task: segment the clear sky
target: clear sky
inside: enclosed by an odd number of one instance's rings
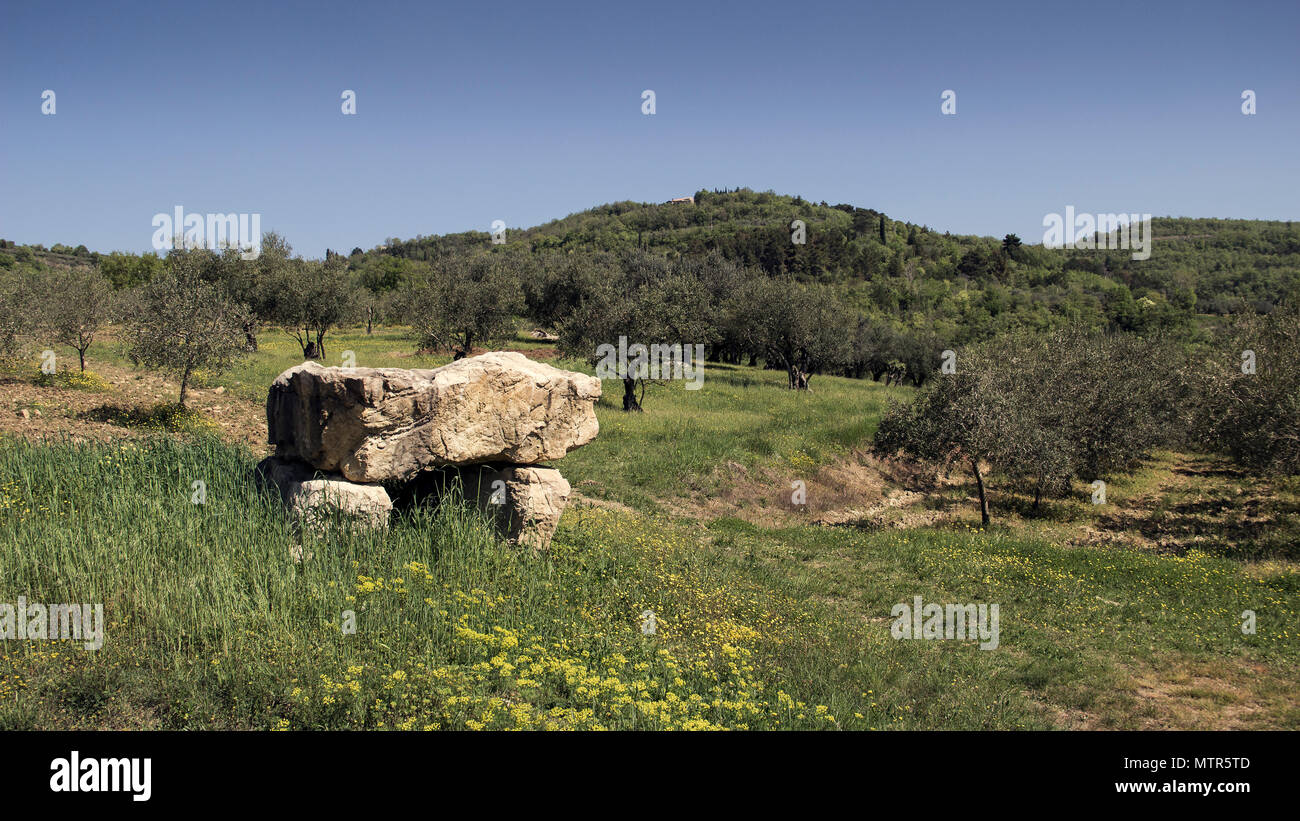
[[[1300,219],[1300,2],[1052,3],[909,2],[583,3],[548,2],[432,3],[339,2],[103,3],[65,1],[6,3],[0,28],[0,236],[23,243],[86,245],[96,251],[150,249],[153,215],[182,205],[187,212],[261,213],[263,229],[280,231],[304,256],[377,245],[389,237],[532,225],[613,200],[660,201],[706,188],[743,186],[883,210],[892,217],[950,231],[1041,240],[1043,215],[1073,206],[1085,212],[1147,212],[1159,215]],[[356,116],[340,113],[344,88],[357,92]],[[1241,114],[1243,89],[1257,92],[1257,115]],[[957,115],[941,114],[941,92],[956,91]],[[56,114],[40,113],[45,89],[56,92]],[[645,89],[656,91],[656,114],[641,114]]]

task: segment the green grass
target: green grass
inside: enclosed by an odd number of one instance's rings
[[[341,727],[478,728],[834,726],[830,713],[807,701],[806,682],[779,667],[777,647],[818,629],[797,604],[751,582],[724,576],[667,531],[642,539],[601,511],[571,516],[548,557],[534,558],[494,542],[477,518],[453,507],[400,519],[384,534],[355,529],[341,520],[319,531],[299,531],[274,501],[255,489],[249,455],[211,439],[183,442],[163,438],[116,445],[36,445],[5,439],[0,448],[0,577],[11,601],[103,602],[107,621],[105,646],[91,653],[72,641],[3,642],[0,653],[0,727]],[[643,636],[638,621],[647,607],[660,615],[656,635]],[[193,481],[206,481],[206,504],[192,504]],[[347,609],[357,614],[356,635],[340,631]],[[300,564],[289,558],[296,546],[309,558]]]
[[[1300,656],[1300,574],[1293,568],[1261,576],[1235,561],[1195,551],[1183,556],[1158,555],[1125,549],[1064,547],[1005,528],[924,528],[898,532],[867,532],[806,528],[768,530],[735,520],[721,520],[711,525],[728,553],[747,555],[787,582],[797,597],[831,603],[843,614],[881,620],[893,605],[919,595],[927,602],[997,602],[1001,609],[1001,648],[987,654],[994,680],[1018,680],[1036,698],[1064,709],[1094,712],[1101,726],[1132,727],[1141,714],[1135,699],[1122,692],[1128,670],[1175,667],[1192,663],[1264,672],[1294,688],[1296,663]],[[1293,702],[1261,720],[1261,726],[1300,726],[1300,712]],[[1256,611],[1256,633],[1242,633],[1242,611]]]
[[[720,365],[709,365],[700,390],[686,390],[681,382],[668,382],[648,388],[642,414],[622,412],[620,383],[605,381],[605,392],[597,408],[601,432],[594,442],[566,456],[562,463],[565,476],[584,495],[622,502],[641,510],[655,510],[664,499],[684,500],[693,494],[713,494],[733,476],[732,462],[747,469],[771,464],[806,470],[866,446],[890,397],[905,397],[903,389],[836,377],[813,377],[813,393],[801,394],[784,389],[785,373]]]
[[[352,528],[344,521],[303,533],[251,480],[252,457],[214,440],[161,438],[114,445],[0,443],[0,579],[8,601],[103,602],[108,622],[104,647],[91,653],[68,641],[6,642],[0,649],[0,727],[457,728],[1025,728],[1050,726],[1048,706],[1099,713],[1111,726],[1130,726],[1141,714],[1114,692],[1127,663],[1248,658],[1278,672],[1295,670],[1296,574],[1255,579],[1230,560],[1057,547],[1011,534],[934,530],[870,534],[812,527],[769,531],[733,520],[716,521],[706,533],[670,519],[581,508],[568,512],[549,556],[534,557],[495,543],[474,516],[454,507],[397,520],[386,535]],[[916,595],[940,602],[998,602],[1002,613],[1001,650],[981,651],[971,642],[894,641],[889,635],[889,608]],[[1248,606],[1259,612],[1259,634],[1243,637],[1236,614]],[[647,608],[657,614],[658,632],[643,636],[639,617]],[[1287,712],[1267,718],[1275,726],[1296,726],[1300,716]],[[357,614],[356,635],[340,632],[345,609]],[[205,505],[191,503],[196,479],[207,482]]]
[[[1197,549],[1174,555],[1111,546],[1071,547],[1067,535],[1110,514],[1079,499],[1048,502],[1040,520],[1022,519],[1022,502],[994,480],[995,525],[866,530],[823,527],[764,528],[732,518],[702,522],[663,513],[664,502],[688,502],[726,487],[732,467],[813,470],[865,445],[888,399],[909,394],[867,382],[817,377],[812,395],[785,392],[781,373],[710,366],[700,392],[671,383],[649,389],[642,414],[623,414],[616,383],[606,383],[598,439],[558,463],[577,491],[635,508],[636,512],[570,507],[547,556],[524,555],[494,541],[476,516],[456,507],[399,516],[385,534],[356,530],[343,520],[305,533],[251,481],[252,454],[201,436],[92,445],[0,440],[0,601],[104,602],[108,623],[105,647],[92,653],[71,642],[0,642],[0,728],[141,727],[198,728],[677,728],[1004,729],[1053,727],[1240,726],[1299,729],[1300,577],[1286,558],[1261,563],[1225,542],[1237,533],[1197,533]],[[919,595],[927,602],[1000,604],[1000,648],[985,652],[969,641],[897,641],[890,636],[891,607]],[[1165,453],[1147,469],[1107,487],[1112,505],[1154,497],[1144,528],[1201,515],[1196,505],[1236,498],[1237,476],[1162,486],[1175,458]],[[267,334],[260,352],[215,382],[260,403],[270,378],[301,360],[292,340]],[[413,346],[392,330],[336,335],[330,356],[353,349],[359,366],[435,367],[446,359],[405,355]],[[966,492],[949,488],[935,503],[969,507]],[[1295,483],[1280,482],[1276,514],[1285,514]],[[194,480],[206,482],[206,505],[191,504]],[[658,631],[642,635],[641,613],[655,612]],[[1257,613],[1257,633],[1240,631],[1244,610]],[[356,614],[356,634],[339,629],[347,609]],[[113,359],[111,343],[91,356]]]

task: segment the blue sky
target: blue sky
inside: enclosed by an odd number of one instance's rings
[[[1300,219],[1300,3],[1003,3],[674,3],[336,3],[9,3],[0,30],[0,236],[23,243],[83,243],[93,250],[148,250],[158,212],[254,212],[305,255],[377,245],[388,237],[488,229],[495,218],[520,228],[616,200],[659,201],[705,188],[742,186],[885,210],[890,216],[944,230],[1041,240],[1043,215],[1074,205],[1080,212],[1147,212],[1159,215]],[[1242,89],[1257,92],[1257,115],[1241,114]],[[340,113],[342,90],[357,92],[357,115]],[[944,89],[957,92],[956,116],[939,112]],[[43,90],[57,93],[57,114],[41,115]],[[656,91],[656,114],[640,113],[644,89]]]

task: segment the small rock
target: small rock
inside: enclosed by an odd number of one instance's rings
[[[548,547],[571,494],[571,487],[558,470],[549,467],[513,465],[496,470],[485,467],[461,469],[466,473],[479,471],[476,493],[477,506],[494,518],[497,531],[509,542],[541,551]],[[467,488],[474,484],[467,481]]]
[[[387,526],[392,504],[385,489],[377,484],[365,485],[349,482],[339,475],[320,472],[302,463],[284,460],[273,456],[262,461],[257,467],[258,475],[279,491],[282,500],[289,509],[309,522],[315,522],[338,511],[357,517],[366,525],[381,528]]]

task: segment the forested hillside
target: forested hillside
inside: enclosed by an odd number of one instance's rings
[[[759,363],[790,370],[793,385],[812,372],[905,379],[919,385],[935,370],[937,353],[1023,329],[1156,333],[1191,342],[1207,341],[1231,314],[1268,314],[1300,290],[1300,227],[1290,222],[1172,218],[1154,218],[1150,258],[1135,260],[1129,250],[1052,250],[1029,238],[955,235],[900,221],[873,209],[742,189],[696,192],[689,200],[652,204],[627,201],[603,205],[531,228],[392,239],[372,250],[327,251],[323,262],[295,257],[285,239],[268,233],[260,261],[203,264],[205,279],[248,308],[249,344],[257,323],[283,327],[299,338],[306,355],[323,350],[325,332],[348,322],[408,324],[421,346],[467,352],[508,330],[519,317],[560,334],[562,347],[575,356],[589,356],[597,343],[623,335],[651,340],[704,343],[714,361]],[[0,239],[0,304],[19,306],[44,272],[98,270],[116,291],[128,292],[153,281],[168,265],[158,254],[94,253],[81,246],[22,246]],[[16,317],[2,331],[10,340],[24,331]]]
[[[1196,315],[1221,315],[1244,311],[1269,312],[1290,294],[1300,292],[1300,227],[1290,222],[1172,218],[1153,219],[1155,249],[1148,260],[1133,260],[1127,251],[1048,250],[1031,238],[956,235],[893,219],[873,209],[740,189],[726,192],[696,191],[693,203],[611,203],[528,229],[506,231],[506,246],[525,246],[534,255],[606,252],[619,253],[637,248],[668,257],[697,257],[713,252],[741,265],[757,267],[769,275],[834,283],[856,308],[876,317],[891,317],[904,326],[928,328],[958,345],[1020,326],[1047,328],[1067,323],[1122,330],[1194,329]],[[353,251],[351,267],[374,272],[371,280],[392,282],[415,268],[386,261],[386,257],[417,263],[491,246],[490,233],[468,233],[389,241],[388,246],[368,252]],[[792,242],[792,221],[806,223],[806,243]]]

